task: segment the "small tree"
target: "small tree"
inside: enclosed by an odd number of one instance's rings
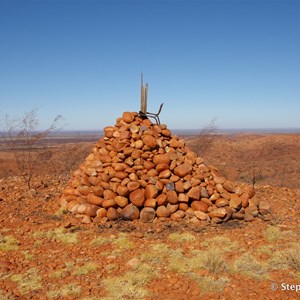
[[[32,178],[34,174],[34,169],[36,165],[36,161],[35,152],[41,142],[45,140],[50,133],[57,129],[58,123],[63,119],[61,115],[56,116],[54,120],[46,130],[41,131],[37,131],[39,123],[37,115],[37,108],[25,113],[21,118],[12,117],[6,114],[2,121],[3,135],[5,143],[13,155],[20,175],[22,176],[28,187],[30,190],[32,186]]]

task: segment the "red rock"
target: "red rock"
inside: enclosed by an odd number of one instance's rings
[[[139,189],[140,185],[140,183],[135,181],[131,181],[133,182],[129,182],[127,185],[127,187],[129,190],[131,192],[135,190]]]
[[[128,199],[126,197],[122,196],[116,196],[115,199],[114,199],[118,206],[122,208],[128,205]]]
[[[205,213],[201,211],[194,211],[194,215],[200,220],[205,221],[209,219],[208,214]]]
[[[97,196],[92,193],[90,193],[87,197],[87,202],[91,204],[95,204],[96,205],[101,206],[104,200],[103,198]]]
[[[140,218],[142,222],[147,223],[152,222],[154,220],[155,216],[155,211],[154,209],[149,207],[146,207],[142,209],[140,213]]]
[[[115,130],[115,128],[111,126],[108,126],[104,128],[104,133],[105,137],[109,138],[113,137],[113,134]]]
[[[108,220],[113,221],[114,221],[120,218],[120,214],[115,208],[111,207],[110,207],[107,212],[107,216]]]
[[[183,177],[184,177],[189,174],[192,170],[192,165],[189,163],[184,163],[180,165],[174,169],[174,174],[182,178]]]
[[[116,191],[118,195],[127,197],[128,196],[130,192],[127,186],[125,185],[120,185],[118,186]]]
[[[90,216],[86,215],[84,215],[82,219],[82,223],[88,224],[92,223],[92,220]]]
[[[156,197],[157,204],[158,206],[162,206],[166,205],[168,201],[167,200],[167,195],[163,193],[163,194],[158,195],[157,199]]]
[[[200,198],[200,191],[199,187],[193,187],[188,191],[187,195],[190,199],[197,200],[201,199]]]
[[[117,207],[117,204],[115,200],[113,199],[107,199],[109,200],[105,200],[102,204],[102,207],[106,209],[108,209],[110,207]]]
[[[184,192],[183,183],[181,180],[179,182],[178,180],[175,184],[175,190],[179,193],[183,193]]]
[[[240,197],[240,198],[242,202],[242,207],[245,208],[249,205],[249,199],[250,199],[248,194],[247,193],[243,193]]]
[[[169,155],[167,154],[159,154],[155,156],[154,155],[153,162],[155,165],[164,164],[170,165],[171,160]]]
[[[138,208],[132,204],[129,204],[122,210],[121,215],[122,219],[127,220],[133,221],[134,220],[138,219],[140,215],[140,212]]]
[[[81,195],[86,196],[92,192],[92,191],[91,187],[87,186],[83,185],[85,186],[79,186],[77,189],[77,190]]]
[[[241,198],[236,195],[232,195],[231,200],[230,198],[229,205],[230,207],[235,209],[239,209],[241,206],[242,201]]]
[[[271,209],[269,202],[264,200],[261,200],[259,203],[259,213],[263,215],[268,214],[270,213],[270,209]]]
[[[168,207],[163,206],[159,206],[156,210],[156,215],[159,217],[169,217],[170,215],[170,211],[166,208]]]
[[[185,214],[185,212],[181,210],[177,210],[177,211],[171,214],[171,219],[176,221],[178,220],[182,220],[184,218]]]
[[[170,214],[171,214],[177,211],[179,207],[179,204],[172,204],[168,203],[167,206],[168,211],[169,209]]]
[[[228,192],[235,193],[235,189],[234,185],[230,182],[229,181],[225,181],[223,184],[224,190],[225,188]]]
[[[160,171],[159,178],[166,179],[170,177],[172,173],[171,172],[168,168],[167,170],[163,170],[161,173]]]
[[[159,173],[160,172],[164,170],[168,170],[169,169],[169,165],[164,163],[159,163],[161,164],[156,165],[156,169]]]
[[[149,161],[144,161],[144,168],[148,170],[154,169],[156,165],[153,163]]]
[[[179,203],[179,210],[186,211],[189,207],[187,203]]]
[[[156,147],[157,145],[156,140],[153,136],[149,135],[143,135],[142,138],[143,143],[147,146],[152,149]]]
[[[218,208],[212,211],[208,214],[211,219],[215,218],[219,218],[221,219],[225,217],[227,213],[226,209],[222,207],[223,208]]]
[[[108,189],[106,189],[105,191],[104,189],[103,196],[103,197],[105,200],[114,199],[117,195],[116,193]]]
[[[162,135],[168,137],[172,136],[171,135],[171,131],[167,129],[163,129],[162,131]]]
[[[194,211],[198,211],[207,212],[208,206],[208,205],[201,201],[194,201],[191,203],[191,207]]]
[[[216,200],[215,204],[217,207],[221,207],[228,206],[229,204],[228,200],[227,200],[223,198],[220,198]]]
[[[107,210],[104,208],[99,208],[97,212],[97,217],[102,218],[107,216]]]
[[[134,120],[134,114],[130,112],[124,112],[122,118],[124,122],[129,123],[133,122]]]
[[[166,196],[167,194],[167,199],[168,203],[175,204],[179,203],[178,202],[178,197],[176,191],[169,190],[168,192],[167,190]]]
[[[178,201],[181,202],[183,202],[188,203],[189,199],[188,195],[187,195],[184,193],[179,193],[178,197]]]
[[[127,176],[128,178],[128,173],[127,173],[123,171],[119,171],[115,173],[114,177],[115,177],[122,180],[126,178]]]
[[[145,197],[144,192],[142,189],[137,189],[130,193],[129,198],[132,204],[138,207],[143,207],[145,201]]]
[[[249,206],[245,208],[245,215],[252,215],[254,217],[258,216],[258,208],[255,206]]]
[[[148,184],[146,187],[144,192],[146,199],[150,199],[155,198],[158,196],[158,190],[154,184]]]
[[[146,199],[144,205],[144,207],[147,207],[156,208],[157,203],[156,199]]]

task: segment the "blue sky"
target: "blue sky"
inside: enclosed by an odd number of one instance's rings
[[[99,1],[6,1],[0,0],[0,115],[20,116],[25,112],[37,108],[40,121],[40,128],[46,128],[57,114],[62,114],[66,124],[64,129],[71,130],[101,129],[105,126],[114,124],[123,111],[138,111],[140,107],[140,71],[144,72],[144,81],[149,82],[149,97],[148,110],[155,112],[162,101],[165,104],[160,118],[169,128],[197,129],[207,125],[212,119],[217,118],[216,124],[220,128],[267,128],[300,127],[300,1],[253,1],[249,0],[215,1]]]

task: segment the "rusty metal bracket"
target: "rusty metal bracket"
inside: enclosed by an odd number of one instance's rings
[[[160,105],[159,110],[157,113],[152,113],[147,111],[148,90],[148,83],[146,83],[146,86],[144,86],[143,81],[143,73],[141,73],[141,108],[139,112],[139,115],[143,118],[154,118],[157,124],[161,124],[160,123],[159,115],[162,109],[163,105],[163,103]]]

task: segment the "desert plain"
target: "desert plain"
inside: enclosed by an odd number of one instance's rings
[[[233,220],[220,224],[204,224],[195,218],[185,218],[181,221],[159,218],[150,223],[144,223],[138,220],[132,222],[121,220],[92,224],[83,224],[81,220],[60,207],[57,201],[64,189],[72,171],[85,159],[102,134],[100,130],[98,135],[80,134],[72,136],[59,135],[46,140],[32,151],[33,169],[29,187],[20,174],[13,154],[2,139],[0,146],[0,299],[146,299],[196,299],[300,299],[300,289],[300,134],[282,133],[255,133],[251,132],[218,134],[211,132],[192,135],[179,135],[191,149],[204,159],[205,164],[214,166],[228,179],[241,185],[252,185],[256,192],[254,201],[267,200],[270,204],[270,218],[256,218],[250,222]]]

